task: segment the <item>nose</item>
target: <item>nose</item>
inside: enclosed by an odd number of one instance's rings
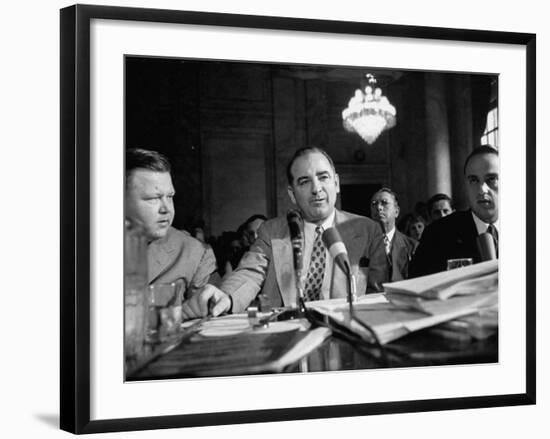
[[[321,187],[320,182],[318,179],[313,179],[312,182],[311,191],[312,189],[312,194],[316,194],[320,191]]]
[[[482,182],[479,188],[479,192],[482,194],[484,194],[488,193],[490,188],[486,182]]]
[[[162,197],[160,200],[159,211],[162,213],[168,213],[170,209],[168,200],[166,197]]]

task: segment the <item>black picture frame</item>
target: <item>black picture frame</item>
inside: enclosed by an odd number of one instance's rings
[[[60,69],[61,99],[61,230],[60,365],[60,423],[63,430],[75,433],[88,433],[296,420],[330,417],[339,417],[534,404],[536,400],[536,332],[535,298],[536,288],[536,182],[535,159],[536,123],[536,38],[534,34],[351,22],[213,13],[80,5],[61,9]],[[90,22],[94,19],[140,21],[144,22],[193,24],[197,25],[347,34],[453,41],[499,43],[526,46],[526,158],[527,162],[526,223],[526,358],[525,393],[488,396],[291,408],[234,412],[220,412],[120,419],[90,420],[90,413],[90,215]]]

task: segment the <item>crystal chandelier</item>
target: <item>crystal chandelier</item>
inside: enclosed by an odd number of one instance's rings
[[[348,107],[343,110],[342,115],[344,128],[350,132],[355,132],[360,135],[362,139],[370,145],[374,142],[383,131],[392,128],[396,123],[396,110],[386,97],[382,95],[382,90],[376,86],[377,81],[373,74],[366,74],[367,85],[364,92],[358,88],[355,92],[355,94],[349,101]]]

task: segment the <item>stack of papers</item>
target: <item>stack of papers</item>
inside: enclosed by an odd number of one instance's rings
[[[498,260],[492,260],[485,262],[408,280],[384,284],[387,299],[391,302],[398,305],[407,305],[433,315],[454,310],[469,308],[476,311],[482,308],[498,306]]]
[[[444,300],[457,295],[470,295],[490,290],[496,290],[498,286],[498,260],[492,260],[484,262],[433,274],[412,279],[383,284],[386,294],[400,293],[411,296],[426,299],[435,299]]]
[[[473,265],[405,281],[384,284],[387,299],[392,303],[398,306],[408,306],[431,315],[435,316],[462,310],[467,314],[454,322],[449,322],[445,327],[468,332],[473,338],[483,338],[495,332],[498,327],[498,260],[492,260]]]
[[[483,312],[484,316],[491,315],[491,325],[497,326],[498,312],[487,313],[487,310],[498,310],[498,261],[488,261],[482,263],[413,279],[384,284],[385,293],[362,296],[353,304],[355,317],[372,329],[381,344],[388,343],[412,332],[460,319],[463,323],[468,321],[463,319]],[[334,300],[311,302],[306,306],[328,317],[370,342],[374,341],[372,335],[360,324],[350,318],[349,306],[343,298]],[[480,334],[488,332],[476,331]]]

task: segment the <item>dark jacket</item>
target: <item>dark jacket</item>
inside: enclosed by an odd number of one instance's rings
[[[448,259],[463,258],[472,258],[474,263],[481,262],[481,257],[477,245],[477,230],[470,210],[466,211],[459,211],[438,220],[428,226],[424,231],[409,268],[409,277],[415,277],[446,270]]]

